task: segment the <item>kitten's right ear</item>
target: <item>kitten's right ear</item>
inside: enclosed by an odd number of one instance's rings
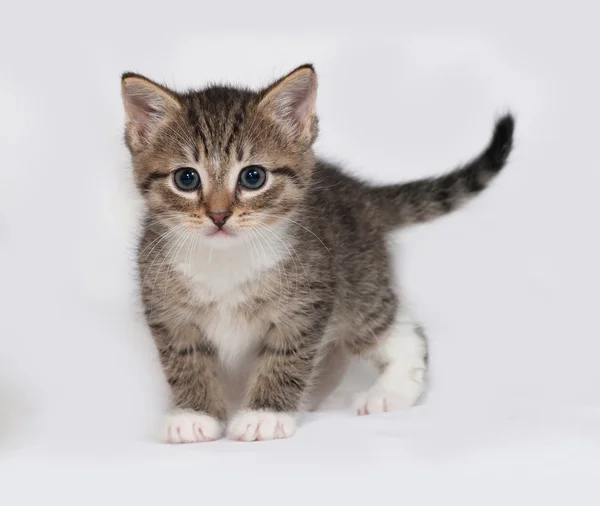
[[[169,113],[180,110],[181,106],[175,94],[168,89],[140,75],[132,73],[123,73],[122,78],[122,95],[126,118],[126,135],[128,143],[132,149],[140,149],[151,137],[159,125],[165,120]]]

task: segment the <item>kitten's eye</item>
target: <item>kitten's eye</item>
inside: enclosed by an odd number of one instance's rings
[[[266,178],[266,174],[265,169],[259,166],[250,166],[243,169],[240,173],[239,180],[239,184],[243,187],[249,189],[255,190],[261,188],[265,184]]]
[[[200,187],[201,183],[200,177],[196,170],[189,168],[181,168],[176,170],[174,174],[174,180],[175,184],[180,190],[185,191],[191,191],[195,190]]]

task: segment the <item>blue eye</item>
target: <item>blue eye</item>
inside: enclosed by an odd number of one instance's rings
[[[259,166],[250,166],[243,169],[240,173],[239,180],[239,184],[243,187],[248,189],[255,190],[261,188],[265,184],[266,180],[266,170]]]
[[[200,177],[196,170],[189,168],[181,168],[176,170],[174,174],[174,180],[175,184],[180,190],[185,191],[191,191],[195,190],[200,187],[201,184]]]

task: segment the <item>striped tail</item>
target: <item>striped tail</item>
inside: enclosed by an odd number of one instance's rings
[[[485,150],[470,162],[444,175],[395,185],[376,187],[371,190],[372,201],[379,207],[380,217],[389,230],[427,222],[447,214],[461,207],[485,189],[505,165],[512,148],[514,120],[509,113],[497,121],[491,141]]]

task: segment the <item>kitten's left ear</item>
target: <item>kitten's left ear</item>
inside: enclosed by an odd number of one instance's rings
[[[312,65],[307,64],[296,69],[265,90],[258,107],[265,112],[279,123],[290,135],[312,143],[316,136],[316,119],[317,77]]]
[[[181,106],[175,94],[168,89],[140,75],[125,72],[122,77],[122,97],[127,120],[126,132],[127,140],[131,148],[140,149],[149,141],[159,125],[165,120],[170,113],[180,110]]]

